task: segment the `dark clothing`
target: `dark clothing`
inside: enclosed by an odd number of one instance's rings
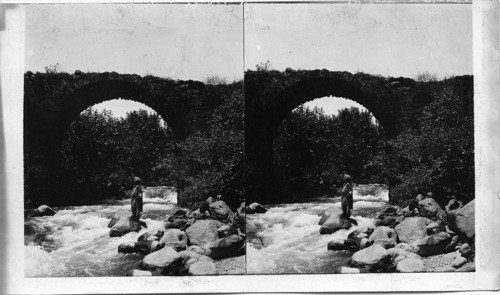
[[[140,216],[140,214],[143,210],[143,197],[142,199],[143,193],[142,188],[140,185],[136,185],[133,189],[132,193],[131,204],[132,214],[132,218],[136,220],[139,220]]]
[[[353,188],[351,183],[347,183],[343,186],[342,190],[341,205],[343,213],[344,218],[350,218],[353,207]]]

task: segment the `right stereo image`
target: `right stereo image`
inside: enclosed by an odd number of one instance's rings
[[[408,4],[250,3],[244,5],[245,166],[246,274],[309,274],[453,272],[475,271],[475,220],[474,101],[472,27],[472,4]]]

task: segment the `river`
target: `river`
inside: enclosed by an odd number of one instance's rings
[[[108,224],[115,213],[124,216],[130,216],[130,200],[114,200],[104,201],[97,205],[66,207],[53,208],[58,212],[53,216],[25,218],[25,277],[81,277],[124,276],[129,269],[137,268],[143,256],[138,254],[126,254],[118,253],[117,249],[120,244],[131,241],[136,241],[141,234],[152,229],[163,229],[166,217],[181,208],[177,206],[177,194],[171,190],[162,197],[150,197],[145,189],[144,204],[144,213],[141,219],[145,221],[148,228],[143,228],[139,233],[130,233],[120,237],[110,238]]]
[[[328,242],[335,239],[346,239],[348,234],[359,227],[375,225],[376,214],[388,206],[388,189],[384,186],[376,185],[356,186],[354,190],[354,209],[353,218],[358,221],[358,226],[354,226],[347,230],[341,230],[329,235],[320,235],[318,222],[323,211],[330,211],[341,212],[340,198],[329,198],[325,197],[312,199],[307,202],[290,204],[278,204],[267,207],[267,213],[247,215],[247,274],[314,273],[333,273],[338,266],[346,266],[351,255],[348,251],[327,251]]]

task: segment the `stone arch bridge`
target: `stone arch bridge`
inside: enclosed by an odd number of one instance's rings
[[[273,181],[273,142],[277,131],[283,120],[288,117],[292,110],[308,101],[327,96],[346,98],[359,103],[371,112],[383,128],[386,136],[390,139],[410,127],[415,125],[424,107],[435,99],[434,94],[445,87],[463,88],[463,91],[472,91],[472,76],[455,77],[441,81],[420,82],[407,78],[389,78],[362,73],[336,72],[325,70],[303,70],[295,71],[288,68],[285,72],[273,71],[249,71],[245,73],[245,116],[246,196],[247,202],[260,201],[268,203],[273,201],[273,189],[276,185]]]
[[[66,131],[73,120],[83,111],[89,107],[105,101],[119,98],[138,102],[147,105],[158,113],[172,130],[175,137],[181,140],[192,133],[206,128],[208,120],[213,112],[223,102],[215,86],[207,85],[197,81],[177,81],[151,76],[120,74],[114,72],[96,73],[83,73],[77,70],[74,74],[62,73],[26,73],[24,83],[24,136],[25,164],[36,162],[45,177],[37,182],[38,190],[43,194],[55,193],[49,189],[56,187],[57,176],[61,166],[61,145],[66,136]]]

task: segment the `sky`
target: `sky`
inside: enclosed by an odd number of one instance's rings
[[[242,37],[242,19],[243,9],[241,5],[168,4],[69,4],[43,5],[28,5],[26,12],[26,70],[43,72],[46,66],[58,63],[63,71],[72,73],[76,70],[101,72],[106,71],[115,71],[119,73],[149,74],[177,79],[189,79],[202,81],[207,77],[213,75],[224,77],[230,81],[243,78]]]
[[[44,72],[46,66],[59,64],[61,70],[70,73],[76,70],[101,72],[108,71],[204,81],[208,76],[217,75],[229,81],[242,79],[244,69],[255,69],[255,65],[269,61],[273,69],[326,69],[334,71],[364,72],[389,76],[403,76],[413,78],[420,73],[427,72],[434,73],[439,77],[450,75],[472,74],[472,6],[465,4],[410,4],[291,4],[247,3],[244,7],[239,5],[173,4],[71,4],[28,5],[26,12],[26,70]],[[323,107],[328,114],[336,114],[340,108],[353,106],[352,102],[335,99],[322,99],[307,105]],[[106,102],[103,107],[110,109],[115,113],[123,114],[137,107],[132,101]],[[245,30],[243,35],[243,12]]]
[[[148,74],[176,79],[204,81],[208,77],[216,75],[230,82],[243,79],[243,48],[242,23],[243,5],[164,4],[151,5],[145,4],[60,4],[58,5],[28,5],[26,12],[26,51],[25,71],[44,72],[47,66],[59,64],[61,71],[72,73],[76,70],[96,72],[113,71],[120,73]],[[132,101],[121,100],[105,102],[93,108],[111,110],[116,117],[124,116],[127,112],[136,109],[152,110]]]
[[[401,76],[413,78],[419,73],[427,71],[438,76],[472,74],[472,4],[414,4],[408,5],[392,4],[249,4],[245,6],[245,69],[255,69],[255,65],[269,60],[273,68],[283,70],[289,67],[293,69],[326,69],[334,71],[364,72],[389,76]]]
[[[245,69],[254,71],[256,65],[268,61],[273,69],[284,70],[289,67],[293,69],[326,69],[334,71],[364,72],[386,76],[415,78],[419,73],[430,72],[441,78],[451,75],[472,74],[472,5],[438,4],[413,4],[409,5],[393,4],[319,4],[245,4]],[[335,98],[321,98],[305,104],[311,108],[315,106],[322,107],[327,114],[337,114],[339,109],[354,106],[366,110],[351,100]]]

